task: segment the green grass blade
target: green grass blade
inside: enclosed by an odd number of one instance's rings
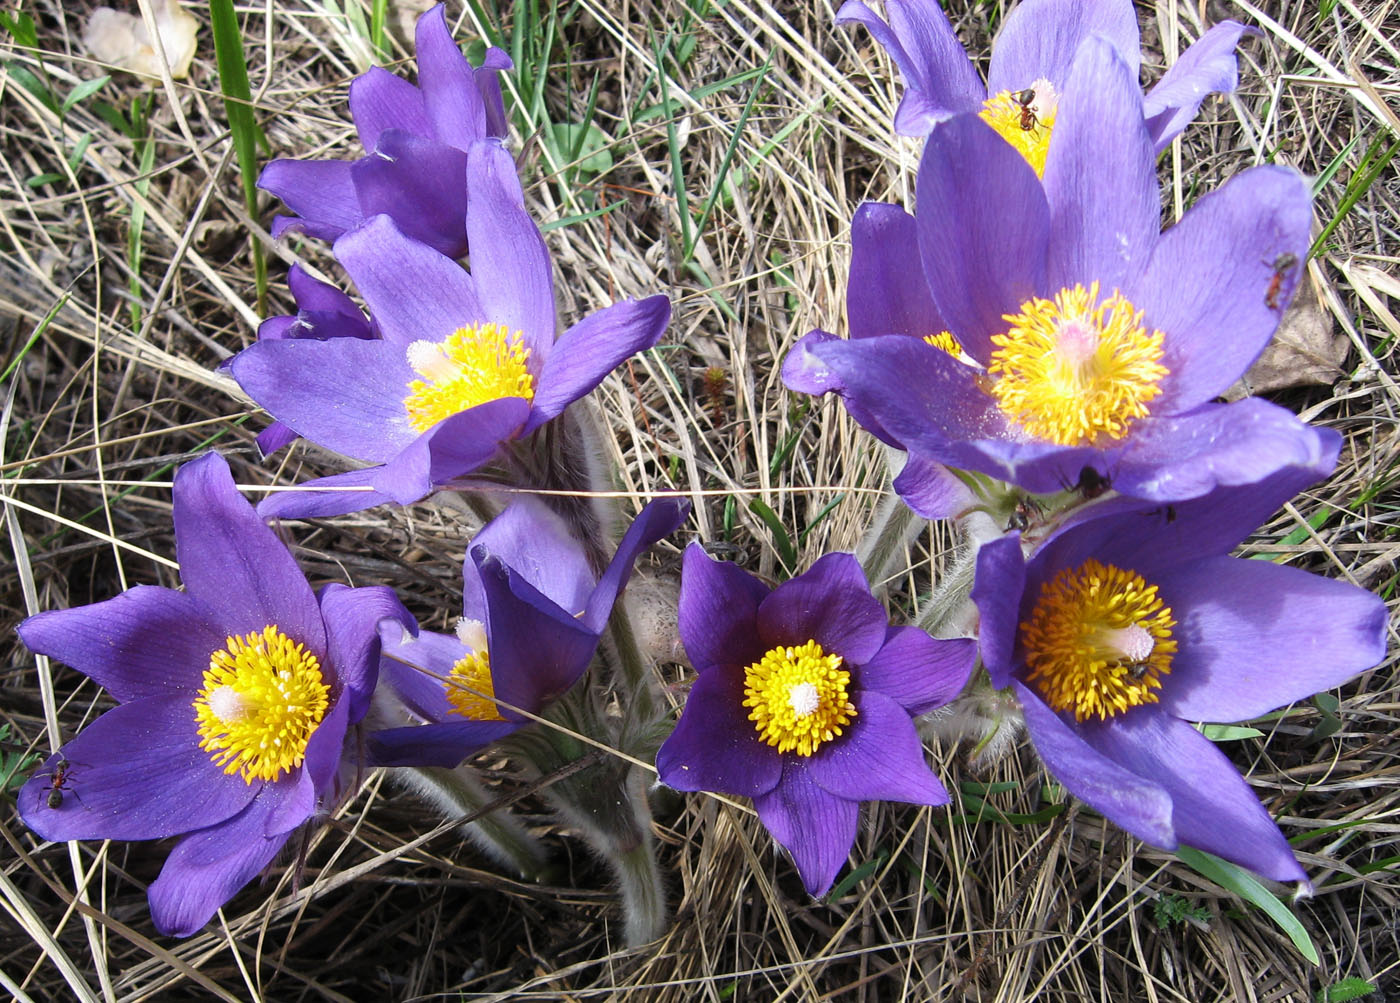
[[[1309,935],[1299,919],[1287,906],[1255,877],[1243,868],[1203,851],[1183,846],[1175,851],[1180,859],[1199,873],[1263,911],[1288,935],[1301,954],[1315,965],[1319,965],[1319,954]]]
[[[0,374],[0,382],[7,380],[17,367],[30,349],[42,335],[57,314],[67,302],[69,295],[66,291],[35,328],[23,347]]]
[[[717,201],[723,192],[726,178],[746,124],[754,107],[760,88],[771,64],[771,57],[761,68],[762,72],[754,84],[738,119],[724,153],[709,196],[704,205],[696,226],[694,240],[698,242]],[[695,243],[689,243],[685,246],[682,260],[687,263],[695,252]]]

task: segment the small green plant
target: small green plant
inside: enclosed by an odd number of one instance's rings
[[[1175,894],[1167,894],[1159,897],[1153,905],[1154,919],[1158,928],[1164,930],[1192,921],[1204,923],[1210,919],[1210,912],[1206,906],[1193,904],[1183,896]]]

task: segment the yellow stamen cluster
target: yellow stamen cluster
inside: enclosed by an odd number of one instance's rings
[[[302,764],[308,742],[329,708],[329,691],[316,656],[271,625],[258,632],[227,638],[226,646],[213,652],[194,706],[201,748],[212,753],[211,760],[227,774],[241,773],[246,782],[271,781]]]
[[[985,100],[979,116],[1020,153],[1033,168],[1038,176],[1043,176],[1056,115],[1057,101],[1053,88],[1047,81],[1038,80],[1031,87],[1021,91],[1001,91]]]
[[[965,354],[962,346],[949,331],[945,330],[938,333],[925,336],[922,340],[931,346],[941,350],[955,358],[960,358]]]
[[[990,339],[995,347],[987,372],[999,377],[991,391],[1002,413],[1032,436],[1061,445],[1099,445],[1125,437],[1132,422],[1149,414],[1147,404],[1161,393],[1160,382],[1169,372],[1161,363],[1163,336],[1161,331],[1144,329],[1142,312],[1117,291],[1100,303],[1097,281],[1087,289],[1081,285],[1061,290],[1052,301],[1036,298],[1022,304],[1019,314],[1004,316],[1010,330]]]
[[[518,396],[532,402],[534,395],[534,378],[528,366],[530,351],[524,344],[522,332],[511,333],[504,325],[490,323],[457,329],[442,342],[418,341],[408,347],[409,363],[423,379],[411,381],[404,403],[411,426],[418,432],[425,431],[445,418],[493,400]]]
[[[1149,586],[1140,575],[1090,559],[1076,569],[1064,569],[1051,581],[1044,584],[1028,622],[1021,623],[1021,638],[1030,672],[1027,678],[1056,712],[1073,710],[1077,722],[1092,718],[1104,720],[1140,705],[1157,702],[1162,677],[1169,674],[1177,643],[1171,632],[1176,624],[1170,608],[1161,601],[1156,586]]]
[[[745,699],[742,706],[752,708],[748,719],[754,722],[762,740],[782,753],[792,751],[804,757],[811,755],[826,742],[840,735],[858,711],[847,695],[850,673],[840,668],[843,659],[838,654],[826,654],[814,639],[796,647],[775,647],[745,670]]]
[[[483,649],[467,655],[455,663],[450,672],[446,686],[446,696],[455,713],[470,720],[483,721],[503,721],[496,704],[488,650]]]

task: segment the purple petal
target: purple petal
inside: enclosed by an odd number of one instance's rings
[[[862,690],[856,695],[857,713],[842,735],[824,744],[805,763],[808,776],[829,793],[849,801],[884,800],[936,806],[949,803],[948,792],[932,773],[926,761],[922,744],[907,711],[889,697],[869,690]]]
[[[471,249],[471,266],[487,321],[521,332],[535,362],[547,364],[557,330],[550,256],[537,226],[525,208],[523,195],[512,156],[493,143],[474,144],[469,152],[467,232]]]
[[[332,790],[346,749],[346,734],[354,709],[348,692],[342,692],[310,737],[306,747],[302,767],[290,777],[281,779],[282,783],[295,782],[298,787],[297,796],[285,799],[277,813],[270,817],[267,831],[269,835],[290,831],[315,812],[321,794]]]
[[[655,344],[664,332],[670,318],[670,302],[663,294],[638,301],[622,301],[590,314],[563,334],[545,361],[540,374],[527,433],[559,414],[571,403],[594,389],[608,373],[634,354]]]
[[[218,612],[188,593],[150,586],[137,586],[109,600],[71,609],[42,612],[23,621],[16,630],[29,649],[56,659],[89,676],[120,702],[179,694],[191,697],[200,687],[212,653],[223,646],[228,633]]]
[[[480,324],[488,319],[481,309],[472,277],[453,260],[427,246],[405,236],[388,216],[378,216],[335,242],[334,254],[357,285],[386,341],[404,347],[417,340],[442,341],[458,329]]]
[[[903,466],[893,480],[892,487],[910,509],[924,519],[940,519],[955,518],[970,509],[976,502],[975,496],[965,482],[950,468],[917,455],[909,454]]]
[[[174,478],[174,526],[181,577],[188,592],[218,610],[229,633],[259,632],[271,624],[321,658],[326,650],[326,635],[315,597],[292,555],[236,489],[226,461],[214,452],[181,466]]]
[[[371,489],[382,467],[369,467],[303,482],[297,490],[281,490],[271,493],[258,504],[256,509],[261,519],[303,519],[327,517],[356,512],[393,501],[386,493]],[[332,490],[332,489],[362,488],[364,490]]]
[[[852,251],[847,293],[847,307],[850,337],[855,339],[887,334],[905,334],[920,338],[943,332],[946,326],[933,301],[927,282],[920,269],[910,267],[919,255],[917,219],[898,206],[866,201],[857,210],[851,226]]]
[[[1162,710],[1186,720],[1217,721],[1246,720],[1343,683],[1358,672],[1376,665],[1385,655],[1386,609],[1380,598],[1353,585],[1264,561],[1219,557],[1197,561],[1156,576],[1162,599],[1174,610],[1180,644],[1160,695]]]
[[[364,716],[377,679],[380,653],[379,625],[387,620],[398,621],[408,633],[417,632],[417,622],[389,588],[384,586],[350,588],[335,582],[324,587],[318,596],[327,630],[329,658],[344,698],[349,701],[348,724],[358,723]]]
[[[974,585],[969,595],[980,613],[978,639],[982,658],[993,686],[1001,690],[1012,682],[1012,673],[1016,667],[1014,656],[1020,619],[1020,608],[1025,590],[1026,572],[1019,534],[1011,534],[983,544],[978,552]]]
[[[1140,66],[1139,31],[1132,4],[1123,0],[1026,0],[1010,12],[994,42],[988,78],[988,93],[1023,89],[1038,79],[1045,78],[1062,92],[1080,44],[1094,35],[1103,36],[1121,55],[1135,80]]]
[[[478,550],[499,560],[514,571],[557,606],[573,616],[584,612],[595,583],[595,578],[578,540],[564,519],[538,498],[523,496],[515,500],[480,531],[472,541],[464,567],[464,578],[475,578],[478,573],[474,556]]]
[[[1238,81],[1235,50],[1241,37],[1246,33],[1255,34],[1259,32],[1231,20],[1218,23],[1186,50],[1146,96],[1143,111],[1156,151],[1160,152],[1194,119],[1204,99],[1209,93],[1234,91]]]
[[[420,86],[427,112],[437,139],[463,150],[486,136],[486,113],[471,65],[458,48],[446,23],[445,5],[439,4],[422,15],[417,22],[415,40]]]
[[[764,652],[758,635],[757,616],[759,605],[769,593],[768,586],[735,565],[710,558],[698,543],[693,542],[684,550],[678,614],[679,634],[692,665],[702,674],[716,666],[728,665],[742,667],[757,661]]]
[[[430,137],[433,131],[425,106],[422,92],[409,82],[378,66],[374,66],[351,83],[349,91],[349,105],[363,149],[373,151],[385,129],[399,129],[419,136]]]
[[[668,498],[654,500],[646,505],[629,527],[612,559],[589,598],[582,621],[600,635],[605,628],[618,595],[626,585],[637,559],[647,548],[677,530],[689,514],[691,504],[683,499]]]
[[[451,146],[396,129],[385,130],[371,154],[355,163],[351,171],[363,217],[369,218],[381,213],[390,216],[404,236],[418,241],[451,258],[461,257],[467,250],[466,215],[467,209],[466,154]]]
[[[514,64],[508,54],[496,47],[490,46],[486,50],[481,66],[474,71],[474,77],[485,108],[487,136],[495,138],[506,138],[509,133],[498,75],[498,71],[514,69]]]
[[[301,218],[301,226],[310,234],[321,239],[333,240],[341,234],[359,225],[362,220],[348,162],[332,160],[306,160],[278,159],[268,164],[259,175],[258,186],[278,197]]]
[[[24,785],[18,796],[19,812],[29,827],[49,840],[88,839],[142,840],[173,836],[215,824],[240,812],[264,786],[260,781],[248,785],[240,775],[229,775],[213,763],[210,754],[200,748],[192,694],[142,699],[117,706],[90,724]],[[60,756],[69,763],[60,806],[51,809],[47,801],[54,784],[54,766]]]
[[[809,570],[781,584],[760,603],[757,618],[759,634],[765,649],[802,644],[814,639],[825,652],[838,654],[845,660],[857,666],[870,661],[883,645],[889,620],[884,609],[871,593],[863,571],[853,555],[845,553],[830,553],[818,559]]]
[[[279,421],[274,421],[257,436],[255,441],[261,458],[267,459],[281,449],[300,438],[294,430]]]
[[[1170,796],[1173,840],[1159,844],[1173,849],[1177,842],[1202,849],[1277,881],[1306,881],[1305,874],[1275,822],[1226,756],[1211,742],[1189,725],[1164,714],[1138,711],[1127,716],[1080,729],[1085,739],[1100,753],[1141,777],[1151,777]]]
[[[924,272],[943,318],[969,355],[985,365],[992,350],[990,337],[1007,329],[1003,317],[1042,289],[1050,222],[1049,211],[1041,181],[1024,158],[976,115],[960,115],[938,126],[927,142],[917,181],[919,245]]]
[[[825,361],[822,349],[825,345],[844,342],[840,338],[820,330],[813,330],[799,339],[784,359],[780,376],[788,388],[797,392],[818,395],[834,392],[839,394],[846,409],[861,426],[885,443],[895,445],[895,441],[862,404],[860,399],[847,394],[844,381]]]
[[[788,764],[778,785],[771,792],[754,798],[754,806],[760,819],[773,837],[789,851],[809,894],[819,897],[828,890],[848,857],[856,835],[859,812],[859,803],[831,795],[817,784],[800,764]]]
[[[497,452],[500,443],[513,437],[522,426],[528,413],[528,405],[523,398],[500,398],[450,416],[421,435],[400,453],[379,469],[372,482],[374,487],[402,505],[411,504],[452,479],[469,473],[489,461]]]
[[[287,840],[286,834],[271,836],[265,834],[266,819],[277,807],[281,794],[276,785],[265,785],[260,797],[231,820],[190,834],[172,850],[160,874],[147,890],[154,925],[165,935],[184,937],[198,932],[220,907],[269,864]]]
[[[405,403],[415,373],[402,346],[375,340],[337,338],[325,341],[296,339],[261,341],[243,350],[232,360],[231,373],[246,393],[259,405],[298,434],[333,451],[365,461],[382,462],[398,454],[416,438]]]
[[[699,674],[689,693],[680,720],[657,754],[657,765],[660,782],[681,791],[714,791],[738,796],[757,797],[772,791],[783,773],[782,758],[774,748],[763,742],[744,708],[744,671],[737,667],[726,667]]]
[[[400,642],[384,644],[381,672],[410,712],[425,721],[436,722],[451,720],[453,715],[452,706],[446,696],[446,685],[440,677],[449,676],[455,664],[471,652],[456,636],[421,630],[416,637],[404,637]]]
[[[293,264],[289,270],[287,280],[297,305],[299,316],[304,315],[316,318],[339,318],[355,328],[354,337],[370,337],[369,325],[362,312],[352,299],[336,286],[314,278],[298,264]],[[341,330],[322,332],[318,330],[316,336],[340,336]],[[320,327],[319,323],[312,323],[313,329]]]
[[[1141,96],[1136,77],[1136,63],[1130,67],[1106,39],[1094,37],[1080,47],[1061,98],[1042,180],[1051,213],[1047,279],[1051,291],[1100,281],[1100,295],[1105,298],[1143,270],[1160,231],[1160,207],[1153,148],[1142,118]]]
[[[1157,414],[1185,410],[1218,396],[1246,370],[1268,342],[1293,291],[1302,278],[1312,214],[1310,193],[1305,179],[1293,169],[1263,165],[1238,174],[1219,190],[1200,199],[1179,223],[1163,234],[1139,283],[1128,292],[1150,326],[1165,332],[1163,363],[1170,371],[1161,401],[1152,405]],[[1287,263],[1275,288],[1275,262]]]
[[[367,739],[370,764],[374,766],[393,767],[431,766],[453,768],[474,753],[520,729],[523,724],[507,721],[457,721],[391,729],[371,733]]]
[[[1123,829],[1151,844],[1173,850],[1178,843],[1173,826],[1173,797],[1163,785],[1119,764],[1116,757],[1107,755],[1086,741],[1083,728],[1069,724],[1044,704],[1039,694],[1017,681],[1014,688],[1021,705],[1028,731],[1037,752],[1051,773],[1074,795]]]
[[[914,626],[892,627],[887,629],[885,642],[877,654],[858,669],[857,682],[862,691],[880,693],[896,702],[910,714],[921,714],[948,703],[962,691],[975,664],[978,645],[973,638],[936,639]]]

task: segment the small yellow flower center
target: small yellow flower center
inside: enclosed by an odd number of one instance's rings
[[[1050,141],[1057,111],[1058,97],[1048,80],[1040,79],[1027,88],[1019,91],[1002,91],[985,100],[979,116],[1018,151],[1030,164],[1038,176],[1043,176]]]
[[[1098,445],[1125,437],[1133,421],[1148,414],[1147,403],[1162,393],[1159,384],[1168,371],[1161,363],[1163,333],[1145,330],[1142,313],[1117,291],[1100,303],[1097,281],[1086,290],[1082,285],[1060,291],[1053,301],[1036,298],[1022,304],[1019,314],[1003,316],[1010,325],[1009,332],[990,338],[995,347],[987,372],[999,377],[990,390],[1002,412],[1032,436],[1062,445]]]
[[[532,402],[534,395],[534,378],[528,367],[530,351],[524,344],[522,332],[511,333],[504,325],[488,323],[472,327],[459,328],[441,342],[415,341],[407,349],[408,362],[422,379],[411,382],[404,403],[412,428],[421,433],[448,417],[490,401],[508,397],[520,397]]]
[[[796,751],[801,756],[810,756],[826,742],[840,735],[858,711],[847,695],[850,673],[840,668],[843,659],[838,654],[826,654],[814,639],[796,647],[775,647],[745,670],[745,699],[742,706],[752,708],[748,719],[754,722],[762,740],[780,752]]]
[[[1030,672],[1027,677],[1056,713],[1072,709],[1078,722],[1092,717],[1103,720],[1144,704],[1157,702],[1162,677],[1169,674],[1177,643],[1171,636],[1175,621],[1156,589],[1135,573],[1090,559],[1076,569],[1065,569],[1042,587],[1029,621],[1021,624],[1021,638]]]
[[[211,760],[227,774],[240,773],[249,785],[256,780],[271,781],[302,764],[307,744],[329,707],[329,690],[316,657],[271,624],[259,632],[227,638],[225,647],[212,652],[201,690],[193,703],[200,737],[200,747],[211,753]]]
[[[472,651],[453,665],[446,684],[446,697],[456,713],[469,720],[486,721],[503,721],[496,704],[485,629],[481,622],[464,618],[458,621],[455,632],[458,638]]]

